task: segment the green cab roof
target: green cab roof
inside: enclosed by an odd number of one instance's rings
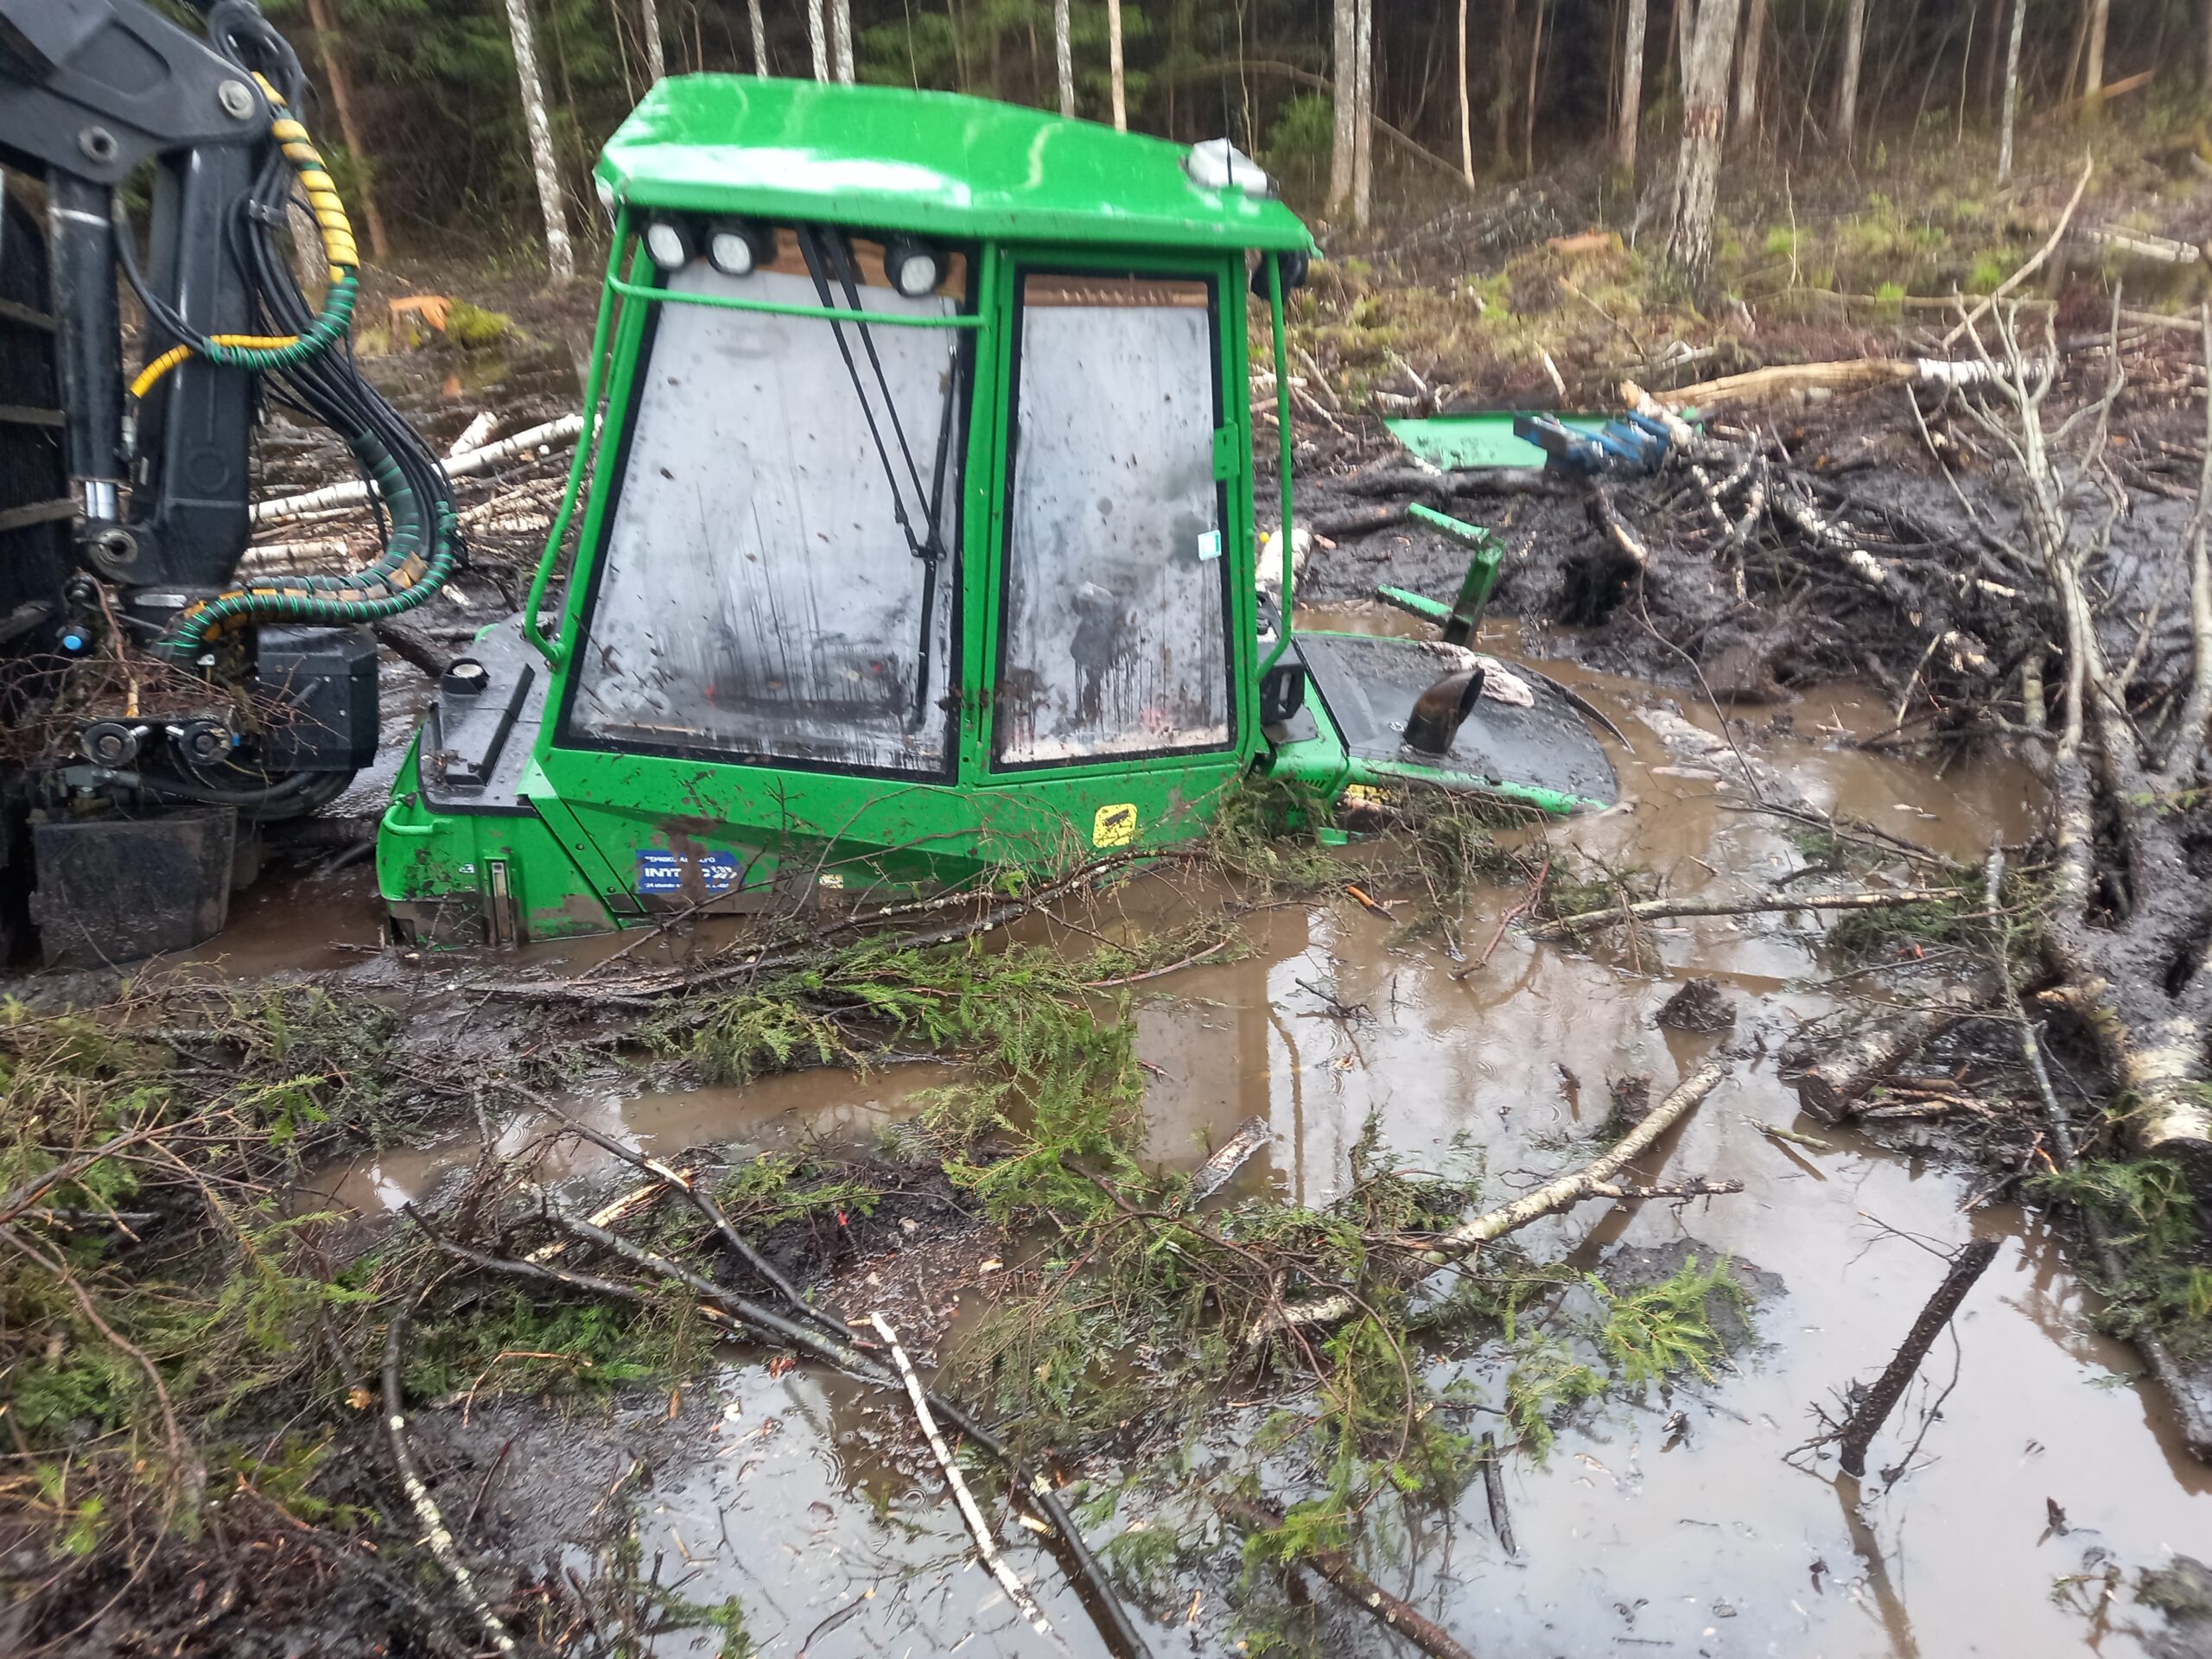
[[[1280,201],[1196,184],[1185,170],[1188,147],[1013,105],[944,92],[703,73],[666,79],[654,86],[606,145],[596,173],[635,207],[805,219],[955,238],[1016,237],[1037,241],[1292,251],[1313,246],[1304,224]]]

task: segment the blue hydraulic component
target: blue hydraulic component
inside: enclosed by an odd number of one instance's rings
[[[1611,421],[1594,432],[1576,431],[1550,415],[1520,415],[1514,421],[1514,434],[1545,451],[1547,468],[1583,476],[1656,471],[1671,447],[1668,430],[1660,422],[1631,412]]]

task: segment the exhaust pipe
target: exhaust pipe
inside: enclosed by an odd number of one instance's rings
[[[1428,755],[1441,756],[1450,752],[1459,728],[1478,702],[1484,684],[1483,667],[1477,665],[1455,671],[1435,682],[1417,700],[1402,733],[1405,745]]]

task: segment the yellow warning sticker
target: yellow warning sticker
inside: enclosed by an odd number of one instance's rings
[[[1137,812],[1135,804],[1115,804],[1100,807],[1095,816],[1092,837],[1094,848],[1105,849],[1127,845],[1134,839],[1137,826]]]

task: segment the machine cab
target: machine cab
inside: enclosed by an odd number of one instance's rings
[[[998,880],[1194,837],[1255,764],[1293,766],[1323,793],[1408,772],[1494,789],[1496,766],[1450,751],[1490,683],[1461,646],[1291,634],[1288,537],[1269,604],[1257,594],[1247,297],[1265,296],[1282,391],[1283,293],[1303,273],[1311,238],[1252,163],[1221,140],[1193,148],[949,93],[700,75],[660,82],[607,146],[597,175],[613,229],[575,468],[526,606],[449,670],[379,832],[378,875],[398,926],[418,938],[503,942],[607,930],[671,914],[772,909]],[[1580,725],[1541,697],[1497,715],[1524,750]],[[1277,465],[1288,523],[1288,442]],[[1441,715],[1405,721],[1415,695]],[[1296,707],[1308,671],[1325,695]]]
[[[1301,270],[1311,238],[1249,161],[962,96],[703,75],[663,81],[609,143],[598,174],[614,231],[587,403],[595,416],[531,607],[474,646],[462,685],[451,673],[386,817],[379,861],[388,899],[421,932],[476,914],[495,939],[597,930],[678,906],[749,908],[837,892],[962,880],[997,868],[1190,837],[1262,748],[1246,328],[1254,270],[1285,255]],[[535,624],[571,543],[556,625]]]

